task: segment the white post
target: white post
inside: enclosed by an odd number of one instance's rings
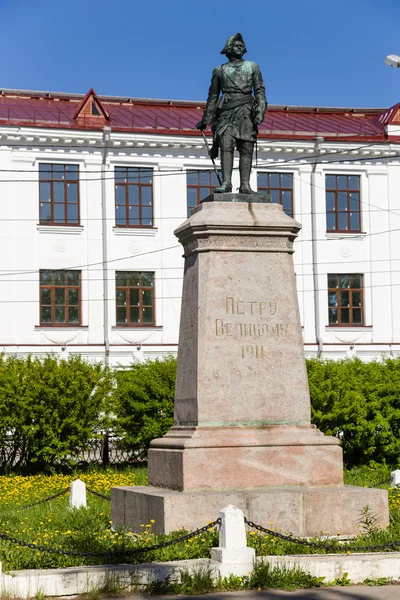
[[[226,577],[232,574],[238,576],[242,576],[252,572],[255,559],[255,549],[247,547],[246,532],[243,512],[232,505],[229,505],[220,511],[219,515],[222,520],[219,536],[219,548],[211,548],[211,559],[219,563],[218,567],[221,576]]]
[[[400,470],[398,469],[391,473],[391,487],[393,487],[400,486]]]
[[[79,479],[77,479],[70,484],[70,491],[69,508],[79,508],[87,506],[86,499],[86,486],[84,482]]]

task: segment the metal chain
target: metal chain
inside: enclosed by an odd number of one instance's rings
[[[51,496],[41,500],[25,505],[18,507],[20,509],[24,509],[39,505],[47,502],[57,498],[69,492],[71,488],[67,488]]]
[[[86,486],[86,490],[90,493],[98,497],[106,500],[111,501],[111,497],[107,496],[93,490]]]
[[[400,545],[400,541],[395,541],[384,544],[372,546],[352,546],[348,544],[339,546],[331,544],[326,544],[318,542],[313,542],[300,538],[296,538],[279,533],[256,524],[254,522],[247,520],[245,516],[244,519],[245,523],[250,527],[277,538],[294,543],[301,544],[311,547],[342,552],[352,551],[381,550],[388,548],[398,548]]]
[[[389,477],[389,478],[382,481],[380,481],[369,486],[367,487],[369,488],[373,488],[381,485],[386,484],[391,482],[391,477]]]
[[[218,519],[199,529],[174,539],[151,546],[142,548],[119,550],[111,552],[79,552],[67,551],[34,544],[0,533],[0,539],[25,547],[38,551],[61,555],[87,557],[92,556],[103,557],[133,555],[138,555],[146,553],[176,544],[185,541],[203,533],[204,533],[214,526],[221,524],[221,518]]]

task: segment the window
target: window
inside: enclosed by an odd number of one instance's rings
[[[128,167],[115,167],[115,191],[116,225],[122,227],[153,227],[153,172],[151,168]]]
[[[272,202],[274,202],[282,205],[284,211],[288,216],[293,217],[293,176],[289,173],[277,173],[257,172],[257,184],[258,192],[270,194]]]
[[[348,232],[352,231],[357,232],[361,231],[360,210],[360,177],[355,175],[326,175],[326,208],[327,232]]]
[[[328,297],[329,325],[346,326],[356,326],[364,324],[363,307],[363,275],[359,274],[328,274]]]
[[[73,270],[40,270],[40,325],[64,326],[81,325],[81,272]]]
[[[188,216],[191,216],[191,210],[201,203],[199,202],[214,192],[212,190],[220,185],[216,174],[214,170],[208,171],[187,171],[187,204]]]
[[[79,165],[39,164],[39,200],[40,204],[39,217],[40,224],[74,225],[79,224]]]
[[[116,272],[116,324],[126,326],[138,326],[155,325],[154,283],[154,273],[150,272],[125,272]]]

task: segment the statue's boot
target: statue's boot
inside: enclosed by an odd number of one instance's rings
[[[232,184],[231,180],[233,165],[233,152],[221,151],[221,165],[223,180],[222,184],[218,187],[214,189],[214,193],[230,193],[232,190]]]
[[[240,184],[239,193],[246,194],[256,194],[258,193],[252,190],[249,183],[252,164],[252,155],[241,155],[240,158],[239,164],[240,180]]]

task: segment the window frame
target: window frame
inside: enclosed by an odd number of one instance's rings
[[[153,167],[131,165],[127,166],[123,165],[114,165],[114,194],[115,216],[115,227],[119,228],[138,229],[154,229],[154,171]],[[130,186],[138,186],[138,204],[129,204],[129,190]],[[139,223],[129,224],[129,207],[138,206],[138,217]],[[150,205],[142,204],[142,194],[143,188],[150,188],[151,196],[151,201]],[[125,200],[124,204],[117,203],[117,187],[125,187]],[[125,206],[125,223],[118,223],[117,206]],[[143,207],[147,208],[150,206],[151,210],[150,224],[143,224]],[[151,172],[151,182],[142,182],[140,178],[141,171]],[[138,172],[138,177],[137,181],[129,181],[129,170],[134,170]],[[125,181],[117,180],[118,169],[125,169]]]
[[[155,285],[155,272],[150,270],[136,271],[124,271],[115,271],[115,307],[116,327],[135,328],[152,327],[156,327],[156,308]],[[133,289],[139,290],[139,304],[130,304],[130,290]],[[140,322],[131,322],[130,316],[131,308],[139,307]],[[143,321],[143,308],[152,308],[152,322]],[[143,305],[143,291],[151,291],[152,297],[152,305],[147,304]],[[152,278],[152,285],[143,285],[142,274],[151,274]],[[118,309],[125,308],[125,312],[126,318],[124,323],[118,320]],[[118,275],[126,274],[127,280],[127,285],[118,285]],[[125,304],[118,304],[118,291],[125,291]],[[135,274],[139,276],[139,285],[130,285],[130,280]]]
[[[351,233],[362,233],[362,227],[361,194],[361,175],[356,173],[325,173],[325,200],[326,222],[326,233],[338,233],[342,234]],[[350,208],[351,197],[351,193],[358,193],[358,209],[356,210]],[[358,213],[359,217],[358,219],[359,225],[358,229],[351,228],[351,213]],[[328,210],[328,193],[335,193],[335,208],[332,210]],[[346,214],[347,229],[339,229],[339,214]],[[328,228],[328,214],[334,214],[335,218],[335,229]],[[351,177],[356,177],[358,180],[358,188],[349,188],[349,181]],[[346,196],[346,209],[339,209],[339,198],[345,194]],[[347,182],[346,189],[338,187],[339,186],[338,179],[340,177],[346,177]],[[334,188],[328,187],[328,177],[336,177],[336,187]]]
[[[52,163],[38,162],[39,198],[39,225],[76,227],[80,225],[80,175],[79,164],[73,163]],[[63,183],[63,194],[64,198],[63,202],[55,202],[54,183]],[[41,200],[41,184],[50,184],[50,203]],[[77,202],[68,202],[68,184],[75,184],[77,189]],[[77,206],[77,219],[73,222],[68,222],[68,205]],[[55,205],[60,205],[64,204],[64,221],[55,220]],[[50,204],[50,220],[42,220],[40,207],[44,204]],[[76,179],[71,179],[67,177],[67,167],[75,167],[77,170]],[[58,180],[55,176],[56,172],[55,167],[59,168],[63,166],[63,178]],[[41,167],[48,167],[49,177],[41,177]]]
[[[276,171],[261,170],[257,170],[257,192],[265,192],[271,196],[271,190],[277,190],[279,193],[279,202],[273,202],[281,205],[285,213],[292,218],[294,218],[294,172]],[[282,192],[291,192],[291,214],[287,213],[283,206]],[[281,185],[282,176],[290,176],[291,178],[292,184],[291,188]],[[271,175],[279,175],[279,187],[271,186],[270,183],[270,179]],[[268,186],[259,185],[259,175],[267,175],[268,179]]]
[[[212,181],[213,177],[216,177],[216,172],[212,169],[192,169],[188,168],[190,169],[186,169],[186,196],[187,216],[190,217],[191,211],[199,205],[203,199],[212,194],[214,189],[220,185],[219,182]],[[197,202],[195,206],[189,206],[189,192],[188,194],[189,189],[195,189]],[[207,185],[200,183],[200,176],[205,173],[207,173],[209,177],[209,184]],[[188,178],[189,175],[197,175],[197,184],[189,183]],[[207,195],[203,195],[202,189],[207,189],[209,193]],[[219,171],[220,177],[221,175],[221,171]]]
[[[357,327],[365,327],[365,305],[364,282],[364,274],[360,273],[329,273],[327,276],[327,294],[328,316],[328,327],[352,328]],[[334,323],[330,323],[330,315],[329,310],[336,307],[331,305],[329,296],[334,292],[336,295],[336,305],[338,322]],[[340,301],[340,296],[342,291],[345,291],[349,293],[349,302],[348,306],[341,306]],[[342,323],[341,308],[349,308],[349,323]],[[361,287],[350,287],[351,277],[361,277]],[[361,309],[361,322],[354,322],[353,309]],[[361,305],[357,306],[353,305],[353,293],[360,293]],[[338,286],[335,288],[330,287],[328,279],[332,277],[337,277]],[[341,285],[341,277],[349,277],[349,287],[341,286]]]
[[[41,327],[80,327],[82,324],[82,271],[73,269],[40,269],[39,274],[39,321]],[[65,289],[65,299],[64,304],[59,304],[64,307],[66,322],[57,322],[55,316],[57,304],[56,303],[56,289]],[[78,291],[78,304],[70,304],[68,290],[75,289]],[[78,321],[69,322],[69,309],[73,307],[78,307]],[[42,308],[51,306],[51,322],[42,320]],[[79,273],[79,284],[69,284],[68,279],[68,272]],[[50,289],[51,295],[51,304],[42,302],[42,290]],[[64,284],[60,285],[56,284],[54,274],[61,272],[65,272]],[[52,273],[52,278],[51,283],[42,283],[42,273]]]

